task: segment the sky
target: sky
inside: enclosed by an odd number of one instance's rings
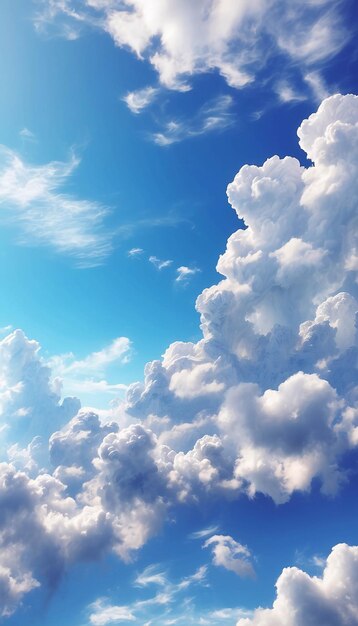
[[[355,0],[2,0],[0,7],[0,285],[0,622],[9,626],[128,626],[358,626],[358,386],[358,277],[357,205],[358,201],[358,12]]]

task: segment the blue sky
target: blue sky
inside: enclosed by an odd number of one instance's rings
[[[324,0],[255,2],[154,0],[3,0],[0,9],[0,208],[0,232],[2,304],[0,314],[1,503],[0,614],[8,625],[75,626],[201,624],[231,626],[355,626],[358,622],[358,573],[356,472],[358,432],[356,331],[358,247],[356,239],[358,99],[348,95],[357,93],[357,8],[353,0]]]

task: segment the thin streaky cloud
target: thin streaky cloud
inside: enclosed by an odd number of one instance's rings
[[[135,114],[139,114],[146,108],[155,100],[158,95],[160,90],[154,87],[149,86],[144,88],[134,91],[127,93],[122,99],[125,103],[131,112]]]
[[[112,230],[113,237],[117,237],[119,239],[123,239],[131,237],[135,233],[144,229],[161,228],[174,228],[180,226],[178,225],[186,224],[193,228],[193,222],[189,219],[173,212],[169,212],[168,214],[162,216],[158,216],[138,218],[137,220],[128,222],[123,222]]]
[[[104,222],[109,212],[105,206],[98,202],[80,198],[64,192],[63,189],[80,163],[80,159],[73,155],[65,162],[55,161],[49,162],[44,165],[30,165],[16,152],[5,146],[0,146],[0,205],[2,209],[1,220],[3,224],[16,225],[18,244],[32,246],[46,246],[61,254],[75,258],[77,267],[92,267],[101,264],[110,253],[112,249],[111,235],[105,229]]]
[[[193,117],[185,119],[172,119],[166,122],[162,129],[149,135],[150,139],[159,146],[164,147],[192,138],[204,135],[209,133],[222,131],[232,126],[236,120],[233,111],[233,98],[229,95],[223,95],[213,99],[199,109],[199,110]]]
[[[5,325],[7,326],[0,327],[0,335],[5,335],[11,332],[13,327],[11,326],[13,325]]]
[[[168,583],[167,578],[165,572],[159,571],[158,566],[154,565],[150,565],[141,572],[136,578],[134,582],[135,586],[145,587],[152,584],[163,586]]]
[[[143,624],[156,624],[166,626],[170,624],[185,623],[186,612],[183,620],[183,614],[179,617],[177,610],[179,601],[181,610],[192,607],[193,598],[185,595],[192,587],[207,586],[206,578],[208,571],[208,565],[201,565],[191,574],[176,582],[171,580],[167,574],[160,570],[158,565],[149,565],[135,578],[134,587],[145,589],[153,585],[160,588],[152,595],[144,599],[139,598],[129,605],[124,606],[115,604],[110,598],[100,598],[88,607],[91,618],[90,623],[96,626],[104,626],[115,621],[115,616],[119,622],[128,614],[128,620]],[[187,615],[191,624],[195,623]]]
[[[139,257],[144,253],[144,251],[143,249],[138,247],[135,247],[131,249],[127,252],[128,256],[132,258]]]
[[[30,142],[35,142],[36,140],[36,136],[32,131],[25,127],[21,129],[19,133],[19,136],[23,139]]]
[[[49,362],[52,368],[55,369],[57,375],[66,376],[76,374],[83,374],[103,372],[106,367],[115,362],[127,363],[130,357],[132,345],[130,340],[126,337],[118,337],[105,347],[98,351],[90,354],[81,360],[76,360],[72,354],[61,355],[53,357]]]
[[[197,531],[194,532],[189,535],[189,539],[198,540],[209,537],[211,535],[212,535],[216,534],[219,529],[219,526],[210,526],[212,527],[205,528],[201,530]]]
[[[306,96],[302,93],[295,89],[295,87],[285,80],[280,80],[276,85],[275,89],[280,101],[284,103],[298,102],[306,100]]]
[[[329,96],[332,92],[328,88],[323,78],[319,72],[315,71],[312,71],[307,73],[304,77],[305,81],[309,87],[316,101],[320,102]]]
[[[167,268],[172,265],[173,261],[169,259],[165,260],[162,260],[155,256],[150,256],[148,260],[156,269],[161,270]]]
[[[118,337],[99,351],[91,353],[82,359],[76,359],[72,353],[53,356],[52,358],[48,360],[48,364],[52,369],[54,379],[64,381],[64,386],[67,394],[78,395],[82,393],[93,394],[99,393],[115,395],[123,394],[127,391],[127,386],[121,383],[114,384],[107,381],[106,376],[107,369],[114,364],[119,365],[125,365],[130,361],[132,354],[132,342],[126,337]]]

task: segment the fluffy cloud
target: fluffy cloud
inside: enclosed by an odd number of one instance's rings
[[[151,427],[160,432],[161,441],[170,441],[176,450],[170,480],[177,485],[181,499],[197,489],[245,490],[251,495],[259,491],[270,495],[277,502],[285,502],[295,490],[309,490],[313,477],[320,476],[324,491],[333,493],[340,484],[339,457],[355,439],[355,391],[357,348],[356,315],[358,308],[353,258],[356,253],[355,224],[357,172],[358,97],[340,95],[329,98],[299,129],[300,142],[314,165],[303,168],[296,159],[272,157],[261,166],[244,166],[227,189],[229,201],[247,226],[229,237],[226,251],[219,259],[218,270],[224,277],[220,283],[203,291],[197,302],[204,339],[196,343],[176,343],[169,347],[161,361],[147,365],[145,381],[129,387],[126,410],[138,418],[151,417]],[[173,429],[170,436],[163,434],[171,425]],[[213,457],[209,449],[218,451]]]
[[[74,398],[65,398],[61,403],[61,386],[59,381],[51,381],[51,369],[44,363],[39,354],[40,346],[36,341],[28,339],[21,330],[16,330],[6,337],[0,342],[0,416],[3,428],[3,433],[9,442],[29,444],[32,438],[38,435],[49,435],[68,421],[80,409],[80,402]]]
[[[157,446],[156,439],[152,432],[137,424],[120,431],[106,435],[98,449],[98,456],[93,461],[97,473],[93,479],[86,483],[82,501],[90,506],[100,503],[103,510],[111,513],[114,536],[114,549],[123,559],[129,559],[131,551],[140,548],[159,528],[164,518],[167,508],[167,489],[161,465],[166,459],[156,458]]]
[[[79,164],[79,160],[73,156],[66,162],[52,162],[38,166],[28,164],[15,152],[4,146],[0,146],[0,205],[3,211],[2,221],[16,224],[20,232],[19,237],[20,243],[28,245],[38,244],[48,246],[60,253],[70,255],[76,259],[79,266],[86,267],[98,265],[111,251],[111,237],[102,227],[108,210],[99,203],[78,198],[60,191]]]
[[[247,547],[240,544],[234,540],[231,536],[219,535],[214,535],[207,540],[204,545],[205,548],[210,547],[212,548],[213,556],[213,563],[235,573],[239,576],[253,576],[254,574],[253,566],[249,560],[251,554]]]
[[[277,596],[272,609],[257,609],[252,618],[239,619],[236,626],[316,626],[322,624],[333,626],[353,626],[357,623],[358,605],[358,547],[341,544],[334,547],[327,560],[325,568],[321,577],[311,577],[303,571],[294,567],[284,569],[276,584]]]
[[[65,36],[72,39],[85,22],[103,29],[110,34],[116,45],[128,48],[140,58],[147,58],[158,73],[161,83],[170,88],[185,90],[189,88],[188,79],[192,74],[217,70],[232,87],[241,88],[254,80],[257,74],[272,56],[279,55],[288,66],[292,61],[304,68],[315,66],[334,55],[340,50],[349,38],[340,18],[339,3],[329,0],[302,4],[299,0],[295,0],[289,3],[284,0],[257,0],[234,3],[229,0],[201,0],[195,3],[172,0],[126,0],[119,6],[117,0],[45,0],[43,10],[36,18],[36,25],[40,28],[53,21],[60,21]],[[131,96],[129,103],[136,111],[147,102],[149,92],[145,88],[144,95]]]
[[[97,455],[97,451],[105,436],[112,432],[117,432],[119,429],[118,425],[114,422],[102,425],[97,414],[91,412],[81,411],[60,430],[54,433],[50,438],[49,442],[50,458],[52,465],[56,468],[54,474],[58,478],[64,483],[70,486],[81,485],[94,474],[94,468],[92,462]]]
[[[88,504],[79,498],[70,497],[63,483],[54,476],[47,473],[41,473],[32,480],[25,472],[17,471],[11,464],[1,463],[0,468],[0,497],[1,513],[0,518],[1,576],[1,591],[4,596],[2,607],[8,607],[6,613],[12,612],[23,594],[43,584],[52,589],[56,586],[61,576],[71,564],[100,558],[103,553],[111,549],[119,539],[118,527],[120,522],[129,534],[133,517],[128,513],[128,530],[123,514],[119,517],[101,507],[99,499]],[[142,526],[146,525],[143,519]]]
[[[257,491],[268,494],[277,502],[285,501],[294,490],[304,490],[308,489],[314,476],[321,475],[324,487],[329,491],[334,490],[337,480],[334,460],[335,436],[333,425],[337,410],[336,394],[330,385],[315,374],[306,374],[299,372],[288,379],[275,390],[268,389],[262,396],[258,396],[258,388],[251,383],[243,383],[229,391],[219,417],[219,423],[228,435],[234,436],[240,447],[235,469],[235,477],[249,483],[249,492],[252,496]]]
[[[277,594],[272,608],[259,608],[253,611],[236,608],[224,608],[214,611],[197,610],[193,602],[184,603],[180,593],[184,583],[191,578],[191,585],[195,578],[200,580],[202,576],[201,568],[193,575],[176,584],[171,584],[163,573],[158,573],[158,581],[154,579],[153,584],[159,584],[162,588],[166,586],[167,593],[160,593],[146,600],[138,600],[131,605],[126,607],[115,605],[108,600],[101,599],[89,606],[91,623],[101,625],[112,623],[115,619],[133,621],[138,620],[142,623],[150,624],[154,623],[163,626],[170,624],[206,624],[210,626],[221,624],[244,626],[315,626],[324,624],[328,626],[355,626],[357,622],[358,600],[358,547],[341,544],[335,546],[326,561],[322,564],[324,568],[321,576],[311,576],[296,567],[285,568],[278,579],[276,586]],[[155,577],[155,569],[147,572]],[[223,540],[232,540],[232,538],[219,536]],[[233,543],[235,548],[240,544]]]

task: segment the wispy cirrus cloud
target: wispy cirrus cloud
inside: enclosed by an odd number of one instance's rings
[[[193,276],[201,271],[198,267],[191,267],[182,265],[176,268],[175,271],[176,276],[174,280],[175,283],[179,283],[183,286],[187,285],[190,280]],[[151,255],[145,258],[151,264],[159,271],[170,268],[173,264],[173,260],[169,259],[161,259],[155,255]],[[130,258],[143,258],[144,250],[141,248],[133,248],[127,253]]]
[[[160,89],[149,86],[144,88],[134,91],[127,93],[122,99],[133,114],[138,114],[148,107],[158,96]]]
[[[109,210],[101,203],[81,198],[62,191],[81,161],[73,153],[66,162],[52,161],[42,165],[30,165],[16,152],[5,146],[0,146],[0,204],[2,211],[1,219],[2,223],[14,225],[16,229],[18,242],[23,245],[36,245],[47,246],[57,252],[74,258],[78,267],[89,267],[98,265],[108,256],[112,249],[111,234],[105,229],[104,222]]]
[[[251,552],[247,547],[237,542],[230,535],[214,535],[205,541],[203,548],[208,548],[209,546],[212,550],[213,558],[213,564],[224,568],[229,571],[233,572],[239,576],[244,577],[248,576],[253,578],[254,574],[254,570],[250,560],[251,558]]]
[[[93,626],[105,626],[108,624],[117,624],[123,622],[133,622],[137,620],[129,608],[125,606],[112,605],[105,599],[99,599],[90,606],[91,612],[89,618],[90,624]]]
[[[127,253],[130,258],[134,258],[139,257],[144,253],[144,250],[143,249],[138,247],[134,247],[129,250],[128,253]]]
[[[234,124],[235,119],[233,111],[233,98],[228,95],[223,95],[213,99],[200,108],[198,112],[193,117],[185,119],[172,119],[166,122],[161,130],[150,135],[151,140],[159,146],[164,147],[180,142],[186,139],[200,136],[209,133],[222,131],[230,127]]]
[[[30,130],[26,127],[24,127],[19,131],[19,135],[21,138],[22,139],[31,142],[35,142],[36,140],[36,135]]]
[[[53,372],[54,376],[65,381],[66,389],[66,393],[72,394],[87,393],[102,393],[117,394],[126,390],[127,386],[121,383],[111,384],[105,379],[107,368],[114,364],[121,365],[128,363],[131,357],[132,349],[132,342],[126,337],[118,337],[102,349],[92,353],[81,359],[76,359],[72,353],[54,356],[48,362]]]
[[[193,587],[207,585],[207,577],[208,569],[207,565],[202,565],[191,574],[182,578],[178,581],[172,581],[166,572],[162,571],[158,565],[149,565],[135,579],[134,586],[140,588],[154,587],[158,589],[147,598],[141,598],[126,606],[114,604],[109,598],[100,598],[89,606],[89,622],[94,626],[102,626],[123,621],[135,621],[142,624],[157,624],[169,626],[170,624],[183,623],[187,620],[192,625],[193,610],[192,599],[184,594]]]
[[[173,262],[171,259],[162,260],[155,256],[150,256],[148,260],[156,269],[161,270],[171,266]]]
[[[218,530],[219,526],[211,526],[194,532],[189,535],[189,539],[198,540],[203,539],[215,534]]]

